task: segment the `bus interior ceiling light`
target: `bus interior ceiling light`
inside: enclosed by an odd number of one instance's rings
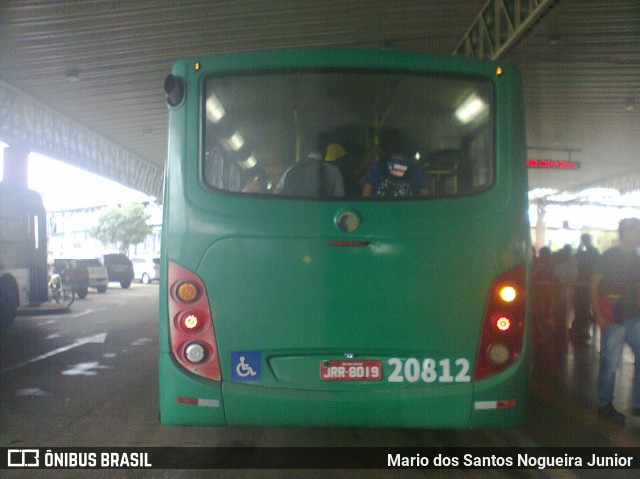
[[[455,116],[461,123],[465,124],[469,123],[479,117],[487,109],[487,105],[476,93],[472,93],[465,99],[455,111]]]
[[[235,132],[232,136],[224,140],[225,145],[229,148],[234,151],[238,151],[244,144],[244,140],[240,133],[239,132]]]
[[[250,155],[246,160],[239,162],[240,165],[243,169],[248,170],[252,168],[257,165],[257,161],[254,155]]]
[[[226,112],[223,106],[215,95],[211,94],[207,99],[206,104],[206,111],[207,119],[213,123],[217,123],[225,116]]]

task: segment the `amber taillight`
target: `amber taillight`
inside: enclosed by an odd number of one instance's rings
[[[186,369],[193,373],[216,381],[221,379],[220,365],[212,315],[207,294],[204,283],[198,275],[193,272],[169,261],[168,270],[168,304],[171,350],[177,361]]]
[[[516,361],[521,354],[525,329],[526,302],[525,298],[526,286],[526,269],[524,263],[503,273],[494,279],[490,286],[484,318],[474,375],[475,380],[483,379],[500,372],[504,370]]]

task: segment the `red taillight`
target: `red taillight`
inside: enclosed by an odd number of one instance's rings
[[[190,332],[194,332],[198,330],[202,327],[206,320],[206,315],[198,311],[188,311],[180,316],[179,326],[185,331]]]
[[[504,315],[500,315],[495,319],[494,324],[496,329],[501,332],[506,333],[510,329],[512,325],[512,321],[509,317]]]
[[[204,283],[198,275],[193,272],[169,261],[168,268],[168,308],[169,316],[171,349],[177,361],[185,368],[195,374],[211,379],[221,380],[220,366],[212,316]]]
[[[474,376],[475,380],[479,380],[501,372],[515,362],[521,353],[525,327],[526,303],[525,299],[526,279],[525,265],[522,264],[503,273],[494,279],[490,287],[483,323]]]

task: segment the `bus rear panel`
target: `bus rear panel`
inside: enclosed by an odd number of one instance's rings
[[[169,137],[165,187],[160,300],[160,410],[162,423],[186,425],[299,425],[452,428],[510,426],[525,421],[530,352],[527,304],[528,238],[524,134],[518,71],[508,65],[415,53],[359,50],[306,50],[257,52],[179,60],[165,83],[169,106]]]
[[[39,305],[48,299],[46,213],[40,194],[21,185],[6,180],[0,182],[0,334],[10,327],[17,315],[20,307]]]

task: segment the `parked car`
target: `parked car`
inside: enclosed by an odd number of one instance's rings
[[[78,260],[74,259],[66,259],[61,258],[57,259],[54,259],[52,265],[52,273],[54,272],[60,274],[66,271],[66,279],[71,286],[75,294],[77,294],[79,298],[83,299],[87,297],[90,280],[89,277],[89,273],[87,269],[78,265]]]
[[[125,289],[129,288],[134,276],[134,271],[132,262],[123,254],[105,254],[102,258],[102,264],[106,267],[109,281],[119,282],[122,288]]]
[[[87,270],[89,277],[89,287],[96,288],[99,293],[105,293],[107,289],[109,280],[107,270],[96,257],[91,259],[80,259],[76,261],[79,268],[83,268]]]
[[[149,284],[154,280],[159,280],[159,266],[160,258],[156,257],[138,257],[131,259],[134,271],[134,279],[138,280],[145,284]]]

